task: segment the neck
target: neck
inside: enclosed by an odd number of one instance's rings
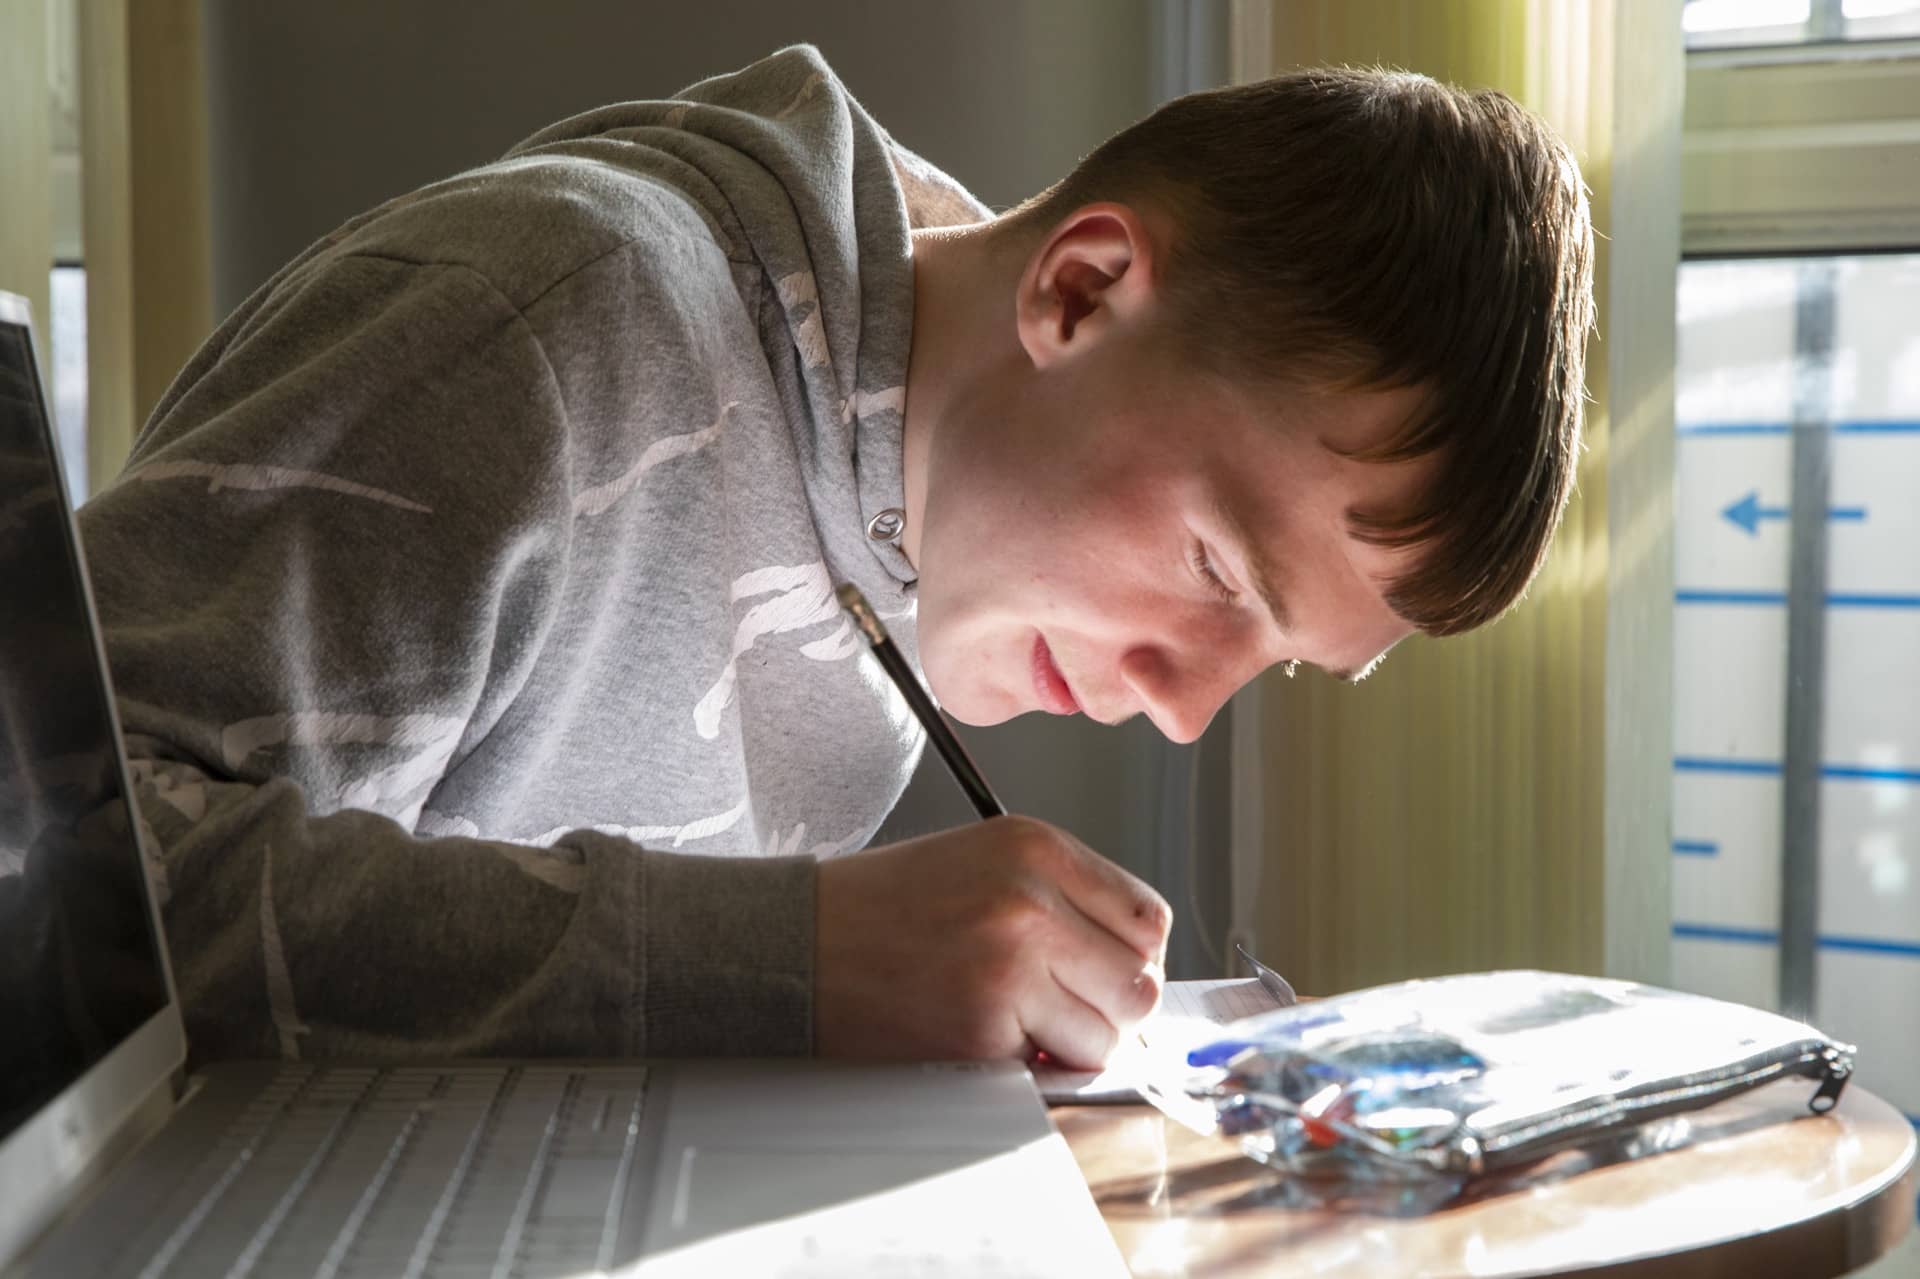
[[[1014,329],[1013,298],[1020,264],[1018,255],[1009,253],[990,223],[967,227],[927,229],[913,232],[914,303],[904,411],[903,466],[906,524],[900,545],[911,563],[920,566],[920,537],[925,524],[930,463],[935,441],[964,429],[950,409],[970,385],[1008,343],[1018,344]]]

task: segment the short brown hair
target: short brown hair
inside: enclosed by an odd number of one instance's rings
[[[1354,456],[1383,463],[1436,454],[1435,479],[1406,510],[1348,512],[1355,536],[1380,545],[1420,547],[1415,566],[1390,585],[1386,602],[1412,625],[1433,636],[1464,632],[1499,615],[1522,595],[1540,566],[1571,491],[1579,448],[1586,338],[1592,324],[1592,232],[1585,188],[1570,150],[1539,120],[1497,90],[1469,92],[1403,71],[1319,68],[1179,98],[1102,145],[1060,183],[1006,216],[1016,224],[1047,224],[1090,201],[1144,198],[1169,211],[1180,229],[1162,274],[1176,336],[1198,361],[1225,375],[1330,389],[1423,387],[1424,408],[1388,441]]]

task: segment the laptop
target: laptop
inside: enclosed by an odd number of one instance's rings
[[[0,292],[0,1275],[96,1279],[297,1275],[333,1279],[576,1279],[581,1276],[1126,1275],[1117,1249],[1023,1068],[1013,1063],[860,1064],[813,1061],[477,1061],[438,1063],[226,1062],[186,1075],[187,1046],[155,898],[150,889],[108,675],[23,300]]]

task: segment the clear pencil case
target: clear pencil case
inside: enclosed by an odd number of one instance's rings
[[[1405,1182],[1465,1179],[1629,1133],[1652,1120],[1704,1106],[1783,1077],[1805,1077],[1816,1114],[1835,1105],[1853,1066],[1853,1050],[1798,1022],[1749,1007],[1634,983],[1533,971],[1506,971],[1405,982],[1311,1002],[1227,1024],[1218,1039],[1187,1052],[1184,1062],[1163,1064],[1149,1098],[1187,1126],[1236,1139],[1246,1155],[1286,1170]]]

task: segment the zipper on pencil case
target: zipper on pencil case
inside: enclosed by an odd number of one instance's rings
[[[1814,1114],[1825,1114],[1836,1105],[1852,1072],[1851,1055],[1836,1047],[1823,1047],[1783,1061],[1770,1062],[1733,1075],[1667,1088],[1638,1096],[1612,1099],[1607,1116],[1597,1122],[1589,1115],[1569,1115],[1511,1133],[1484,1139],[1468,1138],[1456,1152],[1466,1161],[1460,1170],[1475,1173],[1523,1163],[1663,1117],[1705,1107],[1785,1077],[1804,1077],[1818,1080],[1818,1088],[1807,1104]]]

